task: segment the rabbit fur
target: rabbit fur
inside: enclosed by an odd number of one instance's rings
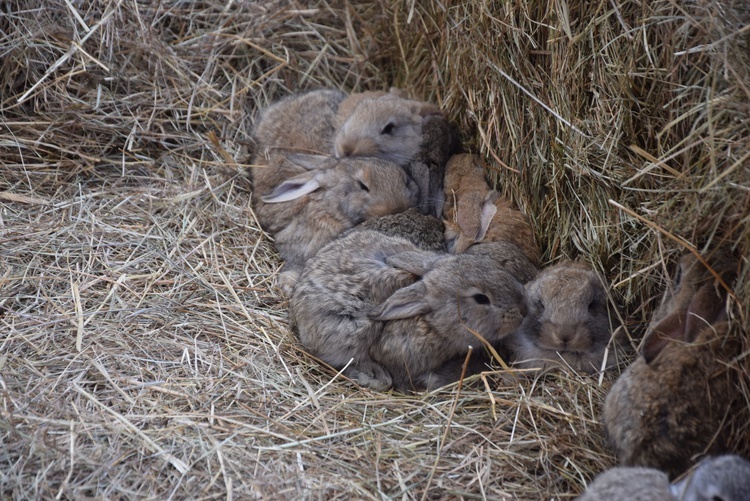
[[[467,353],[469,345],[477,346],[481,343],[469,330],[473,330],[491,342],[505,336],[519,325],[525,311],[522,285],[486,256],[440,254],[421,250],[405,239],[369,230],[353,232],[328,244],[308,263],[290,299],[290,315],[292,328],[309,352],[337,369],[346,368],[343,374],[363,385],[380,391],[391,387],[403,392],[434,388],[444,381],[436,382],[432,377],[432,372],[448,359]]]
[[[725,455],[703,459],[693,472],[674,484],[670,485],[668,476],[658,469],[639,467],[619,467],[608,470],[597,476],[577,501],[742,501],[750,499],[750,462],[743,458],[735,455]]]
[[[733,501],[750,500],[750,461],[736,455],[724,455],[704,459],[693,472],[671,486],[671,491],[677,501]]]
[[[731,430],[730,422],[744,423],[750,418],[750,411],[743,403],[737,387],[742,370],[734,359],[741,350],[741,335],[724,320],[726,304],[725,292],[704,266],[691,254],[681,259],[674,289],[665,296],[658,312],[643,341],[643,354],[620,376],[606,397],[603,416],[608,439],[620,463],[627,466],[645,466],[658,468],[675,477],[689,467],[694,456],[703,453],[719,453],[728,450],[727,440]],[[733,275],[731,262],[717,262],[713,268],[728,280]],[[748,447],[747,443],[734,443],[734,447]]]
[[[442,221],[432,216],[423,214],[416,208],[410,208],[403,212],[369,219],[348,231],[372,230],[388,235],[405,238],[422,250],[441,252],[446,252],[445,242],[443,238],[444,226]]]
[[[398,166],[384,160],[355,158],[339,159],[322,156],[273,154],[268,168],[256,181],[255,189],[263,196],[253,198],[254,210],[262,227],[273,236],[280,255],[285,262],[278,278],[279,287],[288,294],[305,264],[325,243],[368,218],[401,212],[414,205],[417,193],[415,185]]]
[[[585,493],[578,497],[576,501],[678,501],[670,492],[669,477],[664,473],[653,468],[618,467],[606,471],[598,475],[588,487]]]
[[[599,277],[588,265],[579,262],[565,261],[544,269],[531,281],[525,285],[528,307],[528,313],[518,330],[503,341],[515,365],[522,368],[545,368],[556,365],[563,365],[584,373],[593,373],[612,365],[615,360],[613,356],[604,361],[605,351],[612,337],[614,316],[609,310],[606,291]]]
[[[538,265],[542,253],[535,241],[532,229],[526,216],[518,210],[513,209],[511,203],[489,187],[485,180],[485,167],[476,155],[460,154],[452,157],[447,164],[445,178],[446,203],[445,208],[445,235],[450,252],[459,253],[478,242],[486,242],[507,241],[517,245],[534,265]]]
[[[253,134],[256,147],[253,163],[264,164],[269,160],[269,156],[272,152],[281,150],[294,152],[330,155],[333,150],[333,140],[337,126],[337,117],[339,106],[347,97],[343,92],[333,89],[319,89],[285,97],[273,103],[262,111],[257,119]],[[255,169],[256,173],[262,169]]]

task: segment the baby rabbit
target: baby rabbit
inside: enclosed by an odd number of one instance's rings
[[[354,94],[340,105],[338,119],[342,122],[334,139],[334,153],[339,158],[351,156],[369,156],[382,158],[399,164],[417,184],[420,195],[418,206],[423,213],[438,216],[442,213],[443,195],[443,176],[446,162],[450,156],[461,148],[455,129],[447,122],[438,108],[433,104],[405,98],[403,92],[393,88],[389,94],[370,93],[366,95]]]
[[[542,270],[536,278],[525,285],[528,304],[528,314],[517,331],[503,340],[517,366],[524,368],[545,368],[551,365],[563,365],[584,373],[594,373],[602,367],[605,350],[612,336],[611,321],[615,321],[609,311],[606,292],[597,274],[585,264],[567,261]],[[613,363],[615,359],[609,358],[606,365]]]
[[[588,487],[585,493],[576,499],[578,501],[678,501],[670,491],[669,479],[666,474],[656,469],[647,468],[618,467],[606,471],[598,475]]]
[[[342,91],[331,89],[321,89],[293,95],[280,99],[262,111],[257,120],[253,135],[256,145],[255,163],[265,163],[271,153],[280,149],[288,151],[307,153],[330,154],[333,150],[333,140],[336,129],[336,122],[339,105],[347,97]]]
[[[725,455],[716,457],[704,459],[693,473],[671,486],[671,491],[677,501],[731,501],[750,500],[750,462],[743,458],[735,455]]]
[[[276,247],[285,263],[278,279],[279,287],[288,294],[305,264],[325,243],[366,219],[402,211],[414,205],[417,193],[415,185],[397,165],[382,160],[350,158],[340,160],[330,157],[297,154],[287,156],[273,153],[269,167],[256,173],[255,190],[264,195],[253,198],[254,209],[262,227],[274,236]]]
[[[445,243],[443,239],[444,226],[442,221],[432,216],[423,214],[416,208],[411,208],[403,212],[369,219],[348,231],[373,230],[387,235],[401,237],[408,240],[422,250],[445,252]]]
[[[491,342],[509,333],[518,326],[525,312],[522,286],[505,271],[485,256],[438,254],[421,250],[405,239],[367,230],[353,232],[328,244],[309,262],[295,288],[290,301],[291,325],[303,345],[315,356],[338,369],[346,368],[343,373],[363,385],[380,391],[392,387],[403,392],[435,387],[436,383],[431,377],[434,370],[447,360],[467,352],[469,345],[480,346],[472,330]]]
[[[738,456],[731,455],[703,459],[694,472],[678,482],[670,486],[668,476],[660,470],[640,467],[620,467],[609,470],[597,476],[583,495],[577,501],[737,501],[750,499],[750,462]]]
[[[446,204],[445,208],[446,228],[445,235],[450,252],[459,253],[478,242],[487,242],[508,241],[519,247],[534,266],[539,263],[541,252],[535,241],[532,230],[525,215],[511,207],[511,203],[496,192],[490,190],[485,180],[485,168],[476,156],[469,154],[455,155],[448,161],[445,178]]]
[[[666,294],[658,312],[643,341],[643,357],[638,358],[621,376],[612,387],[605,401],[604,422],[608,438],[621,464],[629,466],[647,466],[661,469],[673,476],[681,473],[690,466],[692,458],[697,454],[726,451],[733,423],[748,423],[750,411],[737,389],[743,370],[735,359],[741,350],[741,336],[729,327],[724,319],[726,306],[725,291],[695,256],[687,255],[681,259],[673,294]],[[732,264],[721,259],[713,268],[728,281]],[[746,434],[744,443],[732,443],[733,447],[748,448]]]

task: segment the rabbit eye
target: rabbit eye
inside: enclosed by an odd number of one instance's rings
[[[365,183],[361,181],[358,181],[359,185],[359,188],[364,191],[369,193],[370,190],[369,189]]]
[[[490,304],[490,299],[484,294],[478,293],[480,294],[474,294],[472,297],[476,303],[484,305]]]
[[[390,122],[382,129],[381,134],[383,134],[392,135],[395,125],[394,123]]]
[[[595,309],[597,305],[597,301],[594,299],[592,299],[589,304],[588,307],[589,310],[591,310]]]
[[[537,300],[534,300],[534,305],[536,309],[540,312],[544,311],[545,307],[543,302],[539,299],[535,299]]]

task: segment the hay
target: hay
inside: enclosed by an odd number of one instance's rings
[[[524,381],[493,374],[458,392],[455,387],[413,398],[357,389],[301,352],[287,330],[285,301],[270,285],[279,260],[250,210],[251,191],[243,171],[253,147],[248,132],[256,111],[278,97],[301,88],[328,86],[360,90],[398,85],[441,104],[459,124],[466,142],[497,162],[497,181],[531,214],[547,258],[582,255],[614,282],[628,319],[647,320],[680,247],[667,233],[708,251],[726,239],[744,259],[733,312],[746,329],[750,312],[748,203],[750,139],[747,12],[729,4],[656,2],[647,7],[628,2],[568,3],[508,3],[492,11],[484,3],[350,2],[83,2],[23,0],[0,5],[0,309],[0,498],[235,498],[570,499],[590,478],[615,462],[604,444],[599,417],[602,399],[616,374],[597,379],[562,374]]]

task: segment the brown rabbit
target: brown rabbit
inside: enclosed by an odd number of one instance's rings
[[[432,373],[446,361],[467,352],[469,345],[479,346],[480,342],[470,331],[476,332],[492,343],[518,326],[525,311],[522,286],[492,260],[484,256],[438,254],[421,250],[405,239],[367,230],[353,232],[328,244],[307,264],[290,300],[290,315],[292,327],[305,347],[314,355],[338,369],[346,367],[344,374],[362,385],[381,390],[393,387],[400,391],[413,391],[437,386]]]
[[[528,313],[519,329],[503,341],[516,365],[523,368],[545,368],[552,365],[562,365],[586,373],[593,373],[604,367],[610,366],[616,361],[613,355],[604,360],[605,352],[612,338],[614,316],[609,310],[606,292],[597,274],[588,266],[582,263],[566,261],[543,270],[525,286],[528,305]]]
[[[722,452],[728,449],[727,440],[732,422],[745,424],[750,418],[750,409],[742,399],[737,388],[742,371],[735,359],[741,349],[740,335],[725,322],[726,292],[693,254],[681,258],[674,292],[666,294],[658,312],[643,341],[643,356],[635,361],[621,376],[613,386],[605,401],[604,421],[608,437],[621,464],[631,466],[647,466],[661,469],[672,475],[680,474],[688,468],[696,455],[707,452]],[[730,280],[732,264],[722,258],[715,268],[726,280]],[[747,443],[735,443],[736,447],[748,447]]]
[[[254,209],[263,228],[273,235],[277,249],[285,263],[278,279],[278,286],[288,295],[305,263],[323,245],[346,230],[372,217],[401,212],[414,205],[417,194],[416,187],[399,166],[382,160],[353,158],[341,159],[311,155],[281,155],[277,153],[272,155],[269,167],[256,179],[255,188],[262,196],[253,198]]]
[[[452,156],[446,167],[445,184],[446,199],[445,212],[445,235],[449,250],[455,253],[463,252],[468,248],[478,242],[487,242],[508,241],[519,247],[533,265],[538,265],[541,256],[541,252],[535,241],[531,227],[525,215],[512,207],[509,201],[490,189],[485,180],[485,167],[475,155],[461,154]]]

